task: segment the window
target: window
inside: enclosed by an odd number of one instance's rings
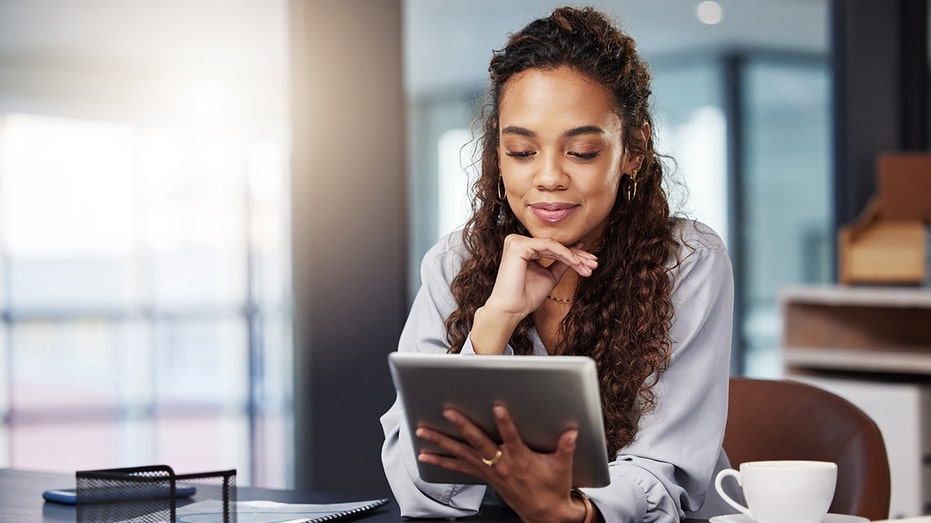
[[[666,181],[672,211],[701,221],[714,229],[727,243],[728,231],[726,114],[724,114],[719,61],[710,58],[702,60],[690,60],[687,64],[677,60],[667,63],[661,60],[654,63],[653,97],[655,134],[657,151],[672,157],[673,161],[667,161]]]
[[[827,62],[822,58],[773,55],[755,58],[749,56],[742,69],[745,144],[742,191],[738,197],[742,199],[743,278],[741,282],[744,305],[741,325],[745,348],[747,371],[752,374],[772,377],[781,375],[780,336],[782,322],[778,305],[778,289],[792,285],[827,283],[832,280],[833,255],[832,192],[830,131],[831,127],[829,74]]]
[[[471,214],[471,198],[470,189],[477,176],[477,172],[471,167],[481,153],[473,148],[475,144],[468,129],[456,128],[444,132],[437,143],[438,169],[437,199],[439,212],[437,229],[438,233],[434,241],[455,230],[463,227]],[[469,172],[474,172],[473,176],[469,177]]]
[[[220,132],[9,113],[0,118],[0,303],[3,311],[0,352],[0,409],[4,414],[0,465],[34,469],[72,471],[79,469],[166,463],[183,472],[236,468],[241,482],[283,486],[291,476],[281,455],[289,445],[290,346],[287,197],[284,140],[279,136],[250,137]]]

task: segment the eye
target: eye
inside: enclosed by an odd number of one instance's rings
[[[569,152],[568,155],[583,160],[591,160],[596,158],[599,154],[599,152],[586,153],[576,152]]]
[[[507,156],[515,158],[529,158],[537,153],[534,151],[508,151],[506,154]]]

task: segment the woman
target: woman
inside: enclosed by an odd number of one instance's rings
[[[511,36],[505,48],[495,53],[490,65],[490,102],[484,122],[482,162],[473,215],[463,231],[445,237],[425,255],[422,267],[422,284],[399,343],[399,351],[534,355],[583,355],[592,357],[598,366],[612,484],[600,489],[571,490],[571,458],[577,431],[565,431],[554,454],[538,454],[525,447],[504,408],[496,407],[494,414],[504,441],[500,446],[452,409],[444,414],[466,438],[463,444],[423,427],[411,435],[405,427],[403,407],[397,402],[381,419],[386,437],[382,456],[386,473],[404,516],[455,517],[474,514],[488,491],[484,485],[430,484],[419,479],[415,459],[481,477],[524,521],[670,521],[729,512],[709,486],[716,471],[729,465],[721,449],[725,421],[733,295],[731,266],[723,244],[711,230],[696,222],[672,218],[662,185],[663,167],[655,153],[649,107],[650,77],[631,40],[595,10],[562,8]],[[432,441],[452,457],[412,452],[411,437]]]

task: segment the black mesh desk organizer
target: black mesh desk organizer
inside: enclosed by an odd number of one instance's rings
[[[236,497],[235,470],[177,475],[168,465],[157,465],[141,467],[80,471],[76,472],[76,502],[77,523],[125,521],[135,523],[146,523],[175,522],[178,508],[195,500],[200,501],[209,500],[216,501],[216,514],[210,513],[209,521],[228,523],[236,521]],[[178,495],[179,487],[193,487],[197,490],[193,497]]]

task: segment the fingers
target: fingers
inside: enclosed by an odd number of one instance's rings
[[[598,267],[598,259],[596,255],[580,248],[572,248],[571,251],[579,258],[581,263],[587,270],[587,275],[591,275],[593,270]]]
[[[578,429],[569,429],[562,433],[558,441],[556,451],[550,455],[551,459],[550,463],[554,470],[567,477],[569,477],[571,482],[575,449],[578,436]]]
[[[559,457],[566,459],[571,469],[571,466],[578,436],[578,429],[568,429],[560,437],[558,444],[557,449],[555,454]]]
[[[415,431],[416,436],[433,444],[439,450],[432,452],[423,449],[417,457],[419,461],[439,466],[452,470],[476,475],[477,465],[481,459],[474,448],[464,443],[449,437],[437,431],[421,427]]]
[[[503,446],[511,456],[520,456],[530,451],[521,437],[515,423],[504,405],[499,404],[494,406],[493,413],[499,432],[502,438]],[[554,459],[567,463],[570,470],[575,449],[578,433],[578,429],[569,429],[562,433],[557,443],[557,448],[553,454]]]
[[[572,484],[572,467],[578,432],[575,428],[564,431],[558,439],[556,449],[551,453],[537,453],[526,446],[520,436],[515,422],[504,405],[498,404],[493,407],[492,413],[503,443],[498,445],[478,427],[457,411],[450,409],[444,411],[444,416],[461,432],[462,440],[452,438],[434,430],[423,427],[417,429],[416,436],[433,444],[434,450],[422,450],[416,458],[421,462],[474,476],[492,486],[507,499],[519,502],[525,499],[526,492],[548,492],[564,496]]]
[[[445,418],[457,427],[463,437],[471,446],[476,452],[472,454],[480,460],[483,458],[490,458],[494,456],[499,446],[482,430],[457,411],[450,409],[446,409],[443,413]]]
[[[495,284],[485,306],[495,311],[499,318],[505,319],[510,329],[494,330],[497,324],[479,323],[477,315],[473,330],[473,342],[477,328],[479,332],[479,339],[484,341],[491,352],[503,346],[501,340],[507,341],[517,323],[538,308],[570,268],[585,278],[599,265],[595,254],[584,251],[579,244],[568,247],[552,239],[530,237],[513,234],[506,238]],[[489,336],[486,327],[493,328]]]
[[[597,256],[584,250],[581,242],[568,247],[552,239],[546,238],[536,238],[513,234],[507,237],[505,243],[505,259],[510,254],[526,261],[550,259],[556,262],[549,266],[554,269],[562,270],[557,266],[561,263],[574,270],[582,276],[590,276],[592,272],[598,265]]]
[[[590,276],[597,267],[598,265],[598,261],[597,256],[581,249],[582,248],[573,248],[569,250],[580,260],[580,264],[577,266],[572,266],[570,267],[582,276]]]
[[[432,443],[447,456],[441,456],[437,454],[421,453],[418,459],[435,464],[442,462],[448,464],[450,460],[464,462],[473,466],[484,465],[482,459],[492,459],[499,448],[497,444],[488,437],[481,429],[455,410],[448,409],[443,412],[444,417],[457,428],[464,441],[452,438],[440,432],[420,426],[415,432],[416,436]],[[454,470],[464,470],[459,467]],[[466,465],[466,469],[473,468]]]
[[[476,467],[460,459],[426,452],[421,452],[418,458],[419,461],[442,467],[446,469],[473,475],[476,475]]]
[[[520,450],[524,445],[516,426],[507,409],[503,404],[496,404],[493,408],[493,413],[497,427],[502,438],[503,445],[510,451],[515,452]]]
[[[431,430],[423,428],[417,430],[416,435],[434,444],[445,455],[423,452],[417,457],[421,461],[453,470],[467,473],[487,480],[491,474],[499,478],[509,477],[513,472],[513,463],[528,463],[532,458],[532,452],[521,440],[515,425],[504,407],[499,405],[492,410],[499,431],[503,430],[504,444],[499,445],[494,441],[480,428],[454,409],[447,409],[443,414],[446,419],[456,426],[465,441],[458,441]]]

